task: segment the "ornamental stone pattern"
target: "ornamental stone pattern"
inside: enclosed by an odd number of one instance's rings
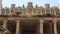
[[[17,8],[15,5],[16,4],[12,4],[10,8],[6,7],[5,8],[1,8],[2,7],[1,0],[0,0],[0,25],[2,25],[6,30],[7,28],[8,34],[60,34],[60,12],[58,7],[54,6],[55,7],[50,7],[50,5],[49,4],[45,4],[45,6],[44,7],[40,6],[40,8],[37,4],[35,8],[32,3],[33,2],[28,2],[28,4],[25,8],[24,4],[23,7],[18,6]],[[7,32],[3,31],[4,32],[0,32],[0,33],[5,34],[7,34]],[[45,15],[48,14],[48,16]],[[38,15],[38,16],[37,17],[37,15]]]

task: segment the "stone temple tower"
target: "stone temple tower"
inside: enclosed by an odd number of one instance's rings
[[[49,13],[50,13],[50,5],[49,4],[45,4],[45,9],[46,13],[44,14]]]
[[[2,0],[0,0],[0,14],[1,16],[1,12],[2,4]]]
[[[15,4],[12,4],[10,10],[10,15],[11,17],[14,13],[15,8]]]
[[[32,2],[28,2],[28,5],[26,11],[27,16],[30,17],[34,15],[34,10]]]

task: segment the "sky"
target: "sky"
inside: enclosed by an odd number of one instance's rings
[[[52,6],[58,6],[59,2],[59,0],[2,0],[2,6],[5,7],[10,7],[12,3],[13,4],[16,4],[16,8],[17,6],[21,6],[22,8],[23,3],[26,7],[28,3],[28,2],[32,2],[34,7],[37,3],[38,6],[43,6],[47,3],[51,5],[50,6],[54,7]]]

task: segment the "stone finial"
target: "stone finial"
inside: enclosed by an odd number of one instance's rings
[[[28,2],[28,4],[32,4],[32,2]]]
[[[15,4],[11,4],[11,8],[15,8]]]
[[[49,6],[49,4],[45,4],[45,6]]]
[[[50,8],[49,4],[45,4],[45,8],[48,9]]]
[[[33,7],[32,2],[28,2],[28,6],[26,7],[31,8]]]

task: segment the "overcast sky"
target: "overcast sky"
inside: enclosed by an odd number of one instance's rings
[[[29,2],[33,2],[33,6],[35,6],[37,4],[39,6],[43,6],[47,3],[49,3],[51,7],[52,6],[58,6],[59,2],[59,0],[2,0],[2,3],[3,7],[7,7],[5,6],[10,7],[12,3],[13,4],[16,4],[16,6],[22,6],[24,4],[26,7],[28,3]]]

